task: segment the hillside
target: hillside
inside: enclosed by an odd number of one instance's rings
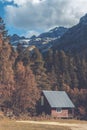
[[[85,54],[87,54],[87,49],[86,51],[87,45],[87,14],[81,18],[78,24],[69,29],[68,30],[60,39],[56,40],[54,44],[54,48],[57,48],[59,50],[63,50],[67,52],[74,53],[78,54],[78,53],[82,55]]]

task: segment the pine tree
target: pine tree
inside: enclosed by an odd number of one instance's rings
[[[8,38],[7,34],[7,30],[5,29],[5,25],[3,20],[0,16],[0,34],[2,35],[2,39],[5,40]]]
[[[35,77],[34,76],[29,66],[26,66],[26,68],[23,64],[23,62],[19,62],[18,64],[17,62],[16,71],[16,75],[15,79],[16,83],[16,87],[14,92],[13,95],[13,107],[14,111],[16,111],[17,112],[16,110],[18,109],[19,110],[17,111],[21,113],[22,111],[23,113],[30,112],[30,114],[33,114],[35,112],[36,102],[38,101],[39,97],[39,91],[36,85]]]
[[[5,102],[10,99],[10,95],[11,96],[14,89],[14,75],[13,66],[15,59],[14,55],[13,57],[13,53],[14,53],[10,44],[9,45],[9,40],[7,36],[7,32],[6,34],[7,31],[5,31],[5,26],[2,19],[0,17],[0,86],[1,98],[2,102],[6,101]]]
[[[47,77],[46,70],[44,66],[44,63],[43,58],[40,52],[36,47],[34,50],[33,56],[32,54],[32,58],[33,64],[32,63],[31,67],[35,76],[36,82],[37,80],[37,85],[40,90],[47,89],[49,89],[50,85],[49,86],[49,81]]]
[[[19,44],[18,44],[17,48],[18,56],[17,55],[16,63],[20,61],[22,61],[24,66],[26,66],[30,64],[30,52],[27,46],[26,50],[25,48],[24,50],[23,45]]]
[[[48,72],[51,72],[53,64],[53,51],[50,49],[49,49],[45,57],[45,67],[46,67]]]

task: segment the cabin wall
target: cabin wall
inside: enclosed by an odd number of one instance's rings
[[[55,108],[51,110],[51,116],[53,117],[64,118],[62,117],[67,118],[68,118],[69,114],[68,116],[68,109],[63,109],[59,112],[57,112],[56,108]]]
[[[65,118],[73,118],[74,116],[74,109],[72,108],[65,108],[67,109],[61,108],[63,109],[59,112],[55,109],[57,108],[52,108],[51,111],[51,115],[52,117]]]

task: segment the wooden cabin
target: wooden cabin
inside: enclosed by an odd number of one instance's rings
[[[74,114],[74,109],[75,107],[73,103],[65,91],[42,91],[41,100],[41,105],[40,109],[41,107],[41,112],[47,114],[47,115],[51,115],[52,117],[65,118],[73,118]]]

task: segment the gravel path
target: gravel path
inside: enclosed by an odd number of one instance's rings
[[[73,130],[87,130],[87,124],[78,124],[78,126],[76,127],[69,127]]]
[[[49,125],[53,125],[64,126],[69,126],[67,127],[71,128],[71,130],[87,130],[87,124],[77,124],[71,123],[73,124],[68,123],[64,123],[56,122],[47,122],[33,121],[15,121],[19,123],[24,123],[37,124],[42,124],[47,125],[45,124]]]

